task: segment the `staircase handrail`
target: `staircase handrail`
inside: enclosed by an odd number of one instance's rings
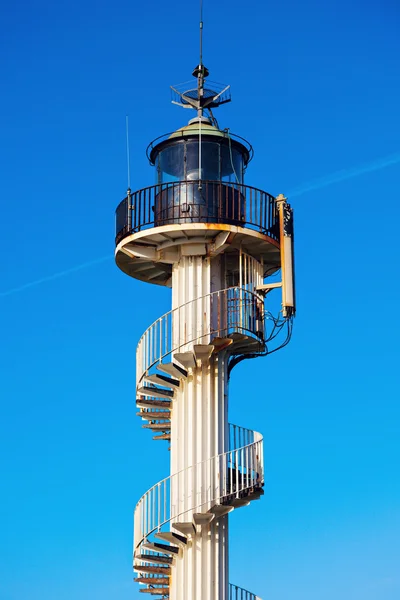
[[[146,373],[157,363],[161,363],[166,356],[178,351],[188,344],[194,344],[213,334],[219,334],[229,332],[246,332],[262,342],[264,331],[264,298],[258,294],[239,286],[234,286],[209,293],[180,305],[169,311],[160,317],[149,326],[142,335],[137,346],[136,359],[137,386],[141,382]],[[223,295],[228,300],[235,300],[235,305],[231,311],[227,306],[227,321],[220,327],[212,328],[211,321],[206,331],[173,347],[172,332],[173,317],[180,311],[190,304],[201,302],[208,298],[212,299]],[[229,319],[236,314],[240,312],[238,322],[230,323]],[[246,320],[254,324],[254,328],[246,327]],[[254,312],[248,309],[254,305]],[[228,298],[231,292],[233,298]],[[237,298],[233,295],[237,293]]]
[[[264,483],[263,448],[263,438],[260,433],[254,432],[256,438],[254,442],[245,446],[219,454],[181,470],[158,482],[143,495],[136,505],[134,513],[134,556],[137,549],[147,537],[175,519],[179,519],[188,513],[191,521],[193,512],[207,505],[210,508],[216,504],[220,504],[224,498],[239,498],[241,493],[245,492],[255,487],[261,488]],[[212,478],[212,473],[219,475],[211,483],[207,491],[207,497],[202,497],[200,501],[183,510],[174,511],[170,501],[170,492],[172,480],[178,479],[177,485],[179,489],[179,477],[183,474],[196,469],[200,469],[200,479],[204,472],[209,475],[207,482]],[[196,493],[201,496],[201,491]],[[222,477],[219,476],[222,469]],[[240,473],[242,480],[240,483]]]

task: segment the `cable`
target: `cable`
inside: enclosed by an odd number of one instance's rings
[[[228,128],[227,127],[225,131],[227,132],[227,133],[229,144],[230,157],[231,165],[233,172],[236,178],[237,184],[241,185],[237,175],[233,162],[232,150],[231,145],[231,139]]]
[[[277,323],[280,323],[278,333],[272,338],[267,338],[264,342],[265,351],[264,352],[248,354],[244,355],[238,355],[230,358],[228,365],[228,379],[233,368],[243,360],[267,356],[283,348],[289,343],[292,336],[293,324],[293,317],[288,318],[281,321],[279,319],[275,319],[271,314],[272,319]],[[287,329],[288,329],[286,337],[283,342],[279,344],[275,349],[269,350],[267,343],[275,339],[277,335],[281,332],[285,324],[287,324]]]

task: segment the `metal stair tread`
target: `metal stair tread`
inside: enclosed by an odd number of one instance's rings
[[[170,575],[171,573],[171,568],[166,566],[148,566],[142,565],[144,566],[136,565],[134,564],[133,568],[135,572],[142,573],[159,574]]]
[[[168,556],[164,556],[152,554],[140,554],[136,556],[136,559],[145,562],[151,562],[167,566],[173,563],[173,558]]]
[[[144,424],[143,423],[142,428],[147,429],[149,429],[153,431],[170,431],[171,427],[171,423],[169,420],[168,422],[154,423],[150,423]]]
[[[136,406],[139,408],[161,408],[163,409],[170,410],[172,406],[172,402],[168,400],[145,400],[139,397],[136,401]]]
[[[260,348],[262,349],[264,345],[262,341],[260,340],[256,340],[253,338],[249,337],[247,343],[245,340],[241,341],[234,345],[233,351],[236,352],[239,350],[244,351],[255,351],[256,348]]]
[[[195,359],[196,360],[200,361],[205,362],[209,360],[214,351],[214,345],[202,344],[194,344],[193,348]]]
[[[179,387],[181,382],[177,379],[171,377],[167,377],[166,375],[159,374],[155,373],[157,374],[146,375],[143,377],[143,381],[166,387]]]
[[[172,362],[173,363],[160,363],[156,366],[157,370],[158,370],[174,377],[186,379],[187,377],[187,371],[183,368],[176,364]]]
[[[214,346],[215,352],[218,352],[228,347],[232,344],[233,344],[233,340],[231,338],[227,337],[216,337],[211,340],[212,345]]]
[[[166,434],[157,435],[152,438],[154,440],[166,440],[170,441],[171,439],[171,434],[169,433],[164,433]]]
[[[262,487],[257,485],[257,486],[243,490],[239,493],[239,497],[235,492],[225,495],[221,503],[224,506],[231,506],[236,507],[248,505],[247,503],[249,503],[254,500],[258,500],[264,493]]]
[[[248,339],[249,336],[246,335],[241,333],[235,332],[229,335],[229,337],[235,342],[244,340]]]
[[[193,516],[193,520],[195,524],[200,526],[207,525],[215,518],[215,515],[211,513],[194,513]]]
[[[233,511],[234,507],[233,506],[229,506],[218,504],[210,508],[208,512],[214,514],[216,518],[218,518],[227,514]]]
[[[171,527],[182,533],[182,534],[191,536],[191,535],[195,534],[195,528],[192,522],[172,522]]]
[[[135,577],[134,581],[139,583],[143,583],[147,585],[164,585],[169,586],[169,577],[153,577],[150,576],[146,577]]]
[[[165,588],[165,587],[161,588],[143,588],[138,591],[144,594],[152,594],[155,596],[159,595],[164,596],[168,595],[169,597],[169,587]]]
[[[139,395],[152,397],[157,398],[173,398],[175,393],[174,390],[167,389],[158,387],[154,385],[149,386],[143,386],[137,389],[137,392]]]
[[[250,505],[250,499],[244,498],[237,498],[231,502],[230,506],[237,508],[246,506]]]
[[[141,411],[136,413],[137,414],[135,415],[140,417],[144,420],[156,420],[163,419],[170,420],[170,413],[169,411],[161,412],[155,412],[157,411],[151,412]]]
[[[153,535],[158,539],[165,540],[165,541],[184,547],[187,545],[187,539],[186,537],[176,533],[172,532],[158,532]]]
[[[142,544],[142,548],[147,550],[168,554],[175,556],[179,553],[179,549],[178,547],[160,543],[156,542],[145,542],[143,543]]]
[[[190,368],[195,368],[196,366],[196,361],[194,355],[192,351],[176,353],[175,352],[174,359],[178,361],[180,363],[185,367]]]

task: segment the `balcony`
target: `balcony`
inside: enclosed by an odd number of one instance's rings
[[[183,181],[159,184],[138,190],[127,197],[119,204],[116,210],[116,244],[129,235],[148,229],[163,226],[183,225],[190,223],[224,224],[247,228],[265,235],[279,242],[278,214],[275,198],[267,192],[245,185],[220,181],[200,181]]]

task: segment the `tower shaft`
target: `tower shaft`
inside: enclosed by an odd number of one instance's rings
[[[175,311],[172,325],[173,329],[174,344],[179,350],[174,357],[191,367],[189,375],[180,387],[173,404],[171,419],[171,473],[178,473],[171,484],[171,499],[172,509],[177,517],[172,527],[178,523],[187,523],[192,529],[191,541],[176,563],[174,576],[171,580],[170,595],[171,600],[180,600],[184,589],[187,598],[200,598],[204,600],[226,600],[228,585],[228,515],[216,519],[211,513],[207,516],[203,516],[221,495],[220,484],[221,461],[217,457],[228,451],[227,388],[227,352],[223,349],[217,353],[211,353],[212,333],[202,337],[203,331],[218,330],[218,315],[215,302],[225,279],[219,256],[213,259],[202,256],[183,256],[173,268],[172,283],[172,292]],[[196,341],[194,355],[192,340]]]

